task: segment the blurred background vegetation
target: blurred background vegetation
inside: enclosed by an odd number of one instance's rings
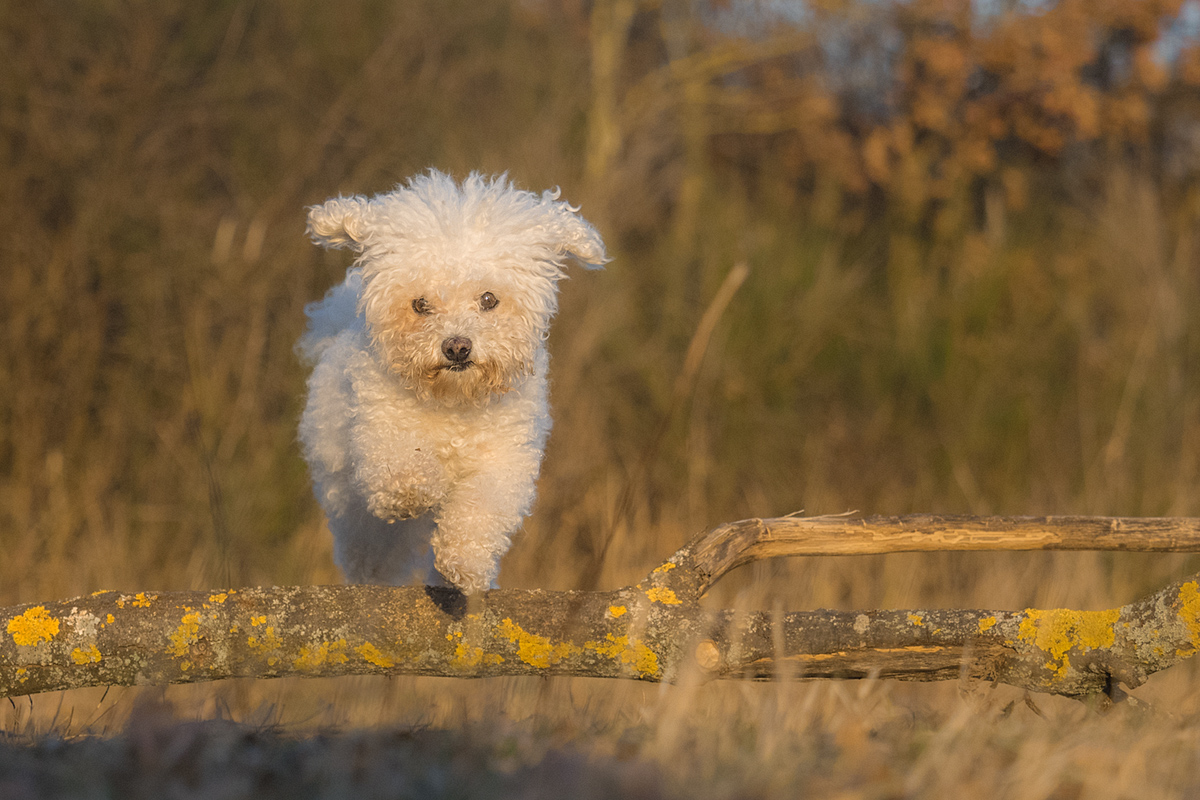
[[[340,279],[349,257],[312,248],[303,235],[305,207],[337,193],[377,193],[432,165],[455,173],[505,171],[530,190],[557,185],[603,233],[615,259],[605,271],[568,280],[551,344],[555,425],[535,512],[504,566],[503,585],[560,588],[628,583],[700,530],[726,520],[798,512],[1200,515],[1200,267],[1195,239],[1200,221],[1200,8],[1177,0],[1061,0],[1057,3],[833,0],[799,4],[737,0],[468,0],[256,3],[252,2],[0,2],[0,605],[111,589],[164,589],[338,581],[294,435],[306,377],[293,352],[306,305]],[[1046,554],[828,559],[757,566],[727,591],[825,605],[1090,603],[1110,606],[1186,567],[1181,559]],[[732,269],[743,262],[750,271],[706,339],[698,323]],[[704,358],[685,369],[688,346]]]

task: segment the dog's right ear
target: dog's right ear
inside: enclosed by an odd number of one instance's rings
[[[309,207],[306,232],[315,243],[327,248],[350,248],[359,252],[363,250],[368,227],[367,218],[371,203],[367,198],[361,196],[339,197],[328,200],[323,204]]]

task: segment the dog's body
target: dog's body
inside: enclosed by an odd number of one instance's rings
[[[479,592],[495,584],[499,561],[534,500],[536,479],[550,426],[546,382],[548,360],[544,340],[557,305],[556,286],[567,258],[595,267],[607,260],[597,232],[554,192],[536,195],[514,189],[504,176],[490,181],[473,174],[459,187],[449,177],[433,171],[388,194],[372,198],[337,198],[309,210],[309,234],[326,247],[352,247],[362,254],[341,285],[308,309],[310,327],[299,348],[315,364],[299,432],[318,497],[335,538],[335,558],[349,581],[397,584],[444,580],[466,592]]]

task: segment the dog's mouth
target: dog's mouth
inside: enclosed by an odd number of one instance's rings
[[[465,361],[463,362],[455,362],[442,366],[443,369],[453,372],[461,372],[466,370],[475,365],[475,361]]]

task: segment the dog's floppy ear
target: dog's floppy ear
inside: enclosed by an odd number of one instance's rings
[[[371,201],[361,196],[339,197],[326,200],[325,204],[308,207],[307,232],[313,242],[327,248],[350,248],[362,252],[367,228],[367,217]]]
[[[543,194],[543,201],[555,201],[557,216],[555,233],[557,237],[559,252],[565,257],[573,259],[583,267],[591,269],[599,268],[609,261],[603,240],[593,226],[579,215],[579,209],[564,201],[558,201],[559,193],[557,189]]]
[[[576,214],[572,214],[569,222],[565,227],[562,247],[564,254],[572,258],[585,268],[592,269],[600,268],[609,261],[603,241],[598,233],[591,225]]]

